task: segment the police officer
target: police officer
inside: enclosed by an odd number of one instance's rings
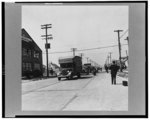
[[[114,61],[113,60],[112,64],[109,69],[111,70],[111,76],[112,84],[116,84],[116,79],[117,71],[118,71],[120,67],[114,63],[116,62]]]

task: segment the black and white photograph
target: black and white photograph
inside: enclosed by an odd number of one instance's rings
[[[23,5],[22,8],[22,30],[21,28],[22,36],[22,110],[25,111],[95,111],[128,111],[128,85],[129,59],[129,38],[128,11],[128,6],[55,6]]]
[[[147,77],[148,67],[147,63],[148,33],[147,22],[148,5],[147,1],[135,2],[137,1],[104,1],[94,2],[90,1],[56,2],[44,2],[16,2],[12,3],[8,2],[2,2],[2,48],[3,52],[2,67],[2,118],[8,118],[12,117],[19,118],[45,118],[77,118],[81,117],[86,118],[148,118],[148,81]]]

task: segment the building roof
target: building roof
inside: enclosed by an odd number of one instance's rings
[[[23,27],[22,30],[22,41],[27,42],[32,42],[30,43],[34,45],[34,49],[42,52],[42,51],[38,45],[36,43],[31,37],[28,33]]]
[[[22,29],[22,40],[26,41],[27,42],[32,42],[33,40],[31,37],[23,27]]]

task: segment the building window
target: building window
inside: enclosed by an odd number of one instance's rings
[[[35,51],[34,52],[34,58],[39,58],[40,55],[39,52]]]
[[[31,50],[29,49],[27,49],[27,54],[30,58],[31,56]]]
[[[26,70],[25,63],[22,64],[23,71],[25,71]]]
[[[30,71],[32,70],[31,63],[26,63],[26,69]]]
[[[24,49],[22,49],[23,53],[22,51],[23,56],[26,56],[31,57],[31,50],[29,49],[22,48]]]
[[[23,66],[23,71],[32,71],[32,68],[31,63],[23,63],[23,64],[22,68]]]
[[[22,51],[23,56],[27,56],[27,49],[23,48]]]
[[[36,70],[40,70],[40,64],[36,63],[34,65],[34,69]]]

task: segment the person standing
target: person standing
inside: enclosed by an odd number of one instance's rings
[[[108,73],[108,66],[105,64],[104,66],[107,73]]]
[[[112,64],[109,69],[111,70],[111,76],[112,84],[116,84],[116,76],[118,71],[120,67],[114,63],[116,62],[114,61],[113,60]]]

